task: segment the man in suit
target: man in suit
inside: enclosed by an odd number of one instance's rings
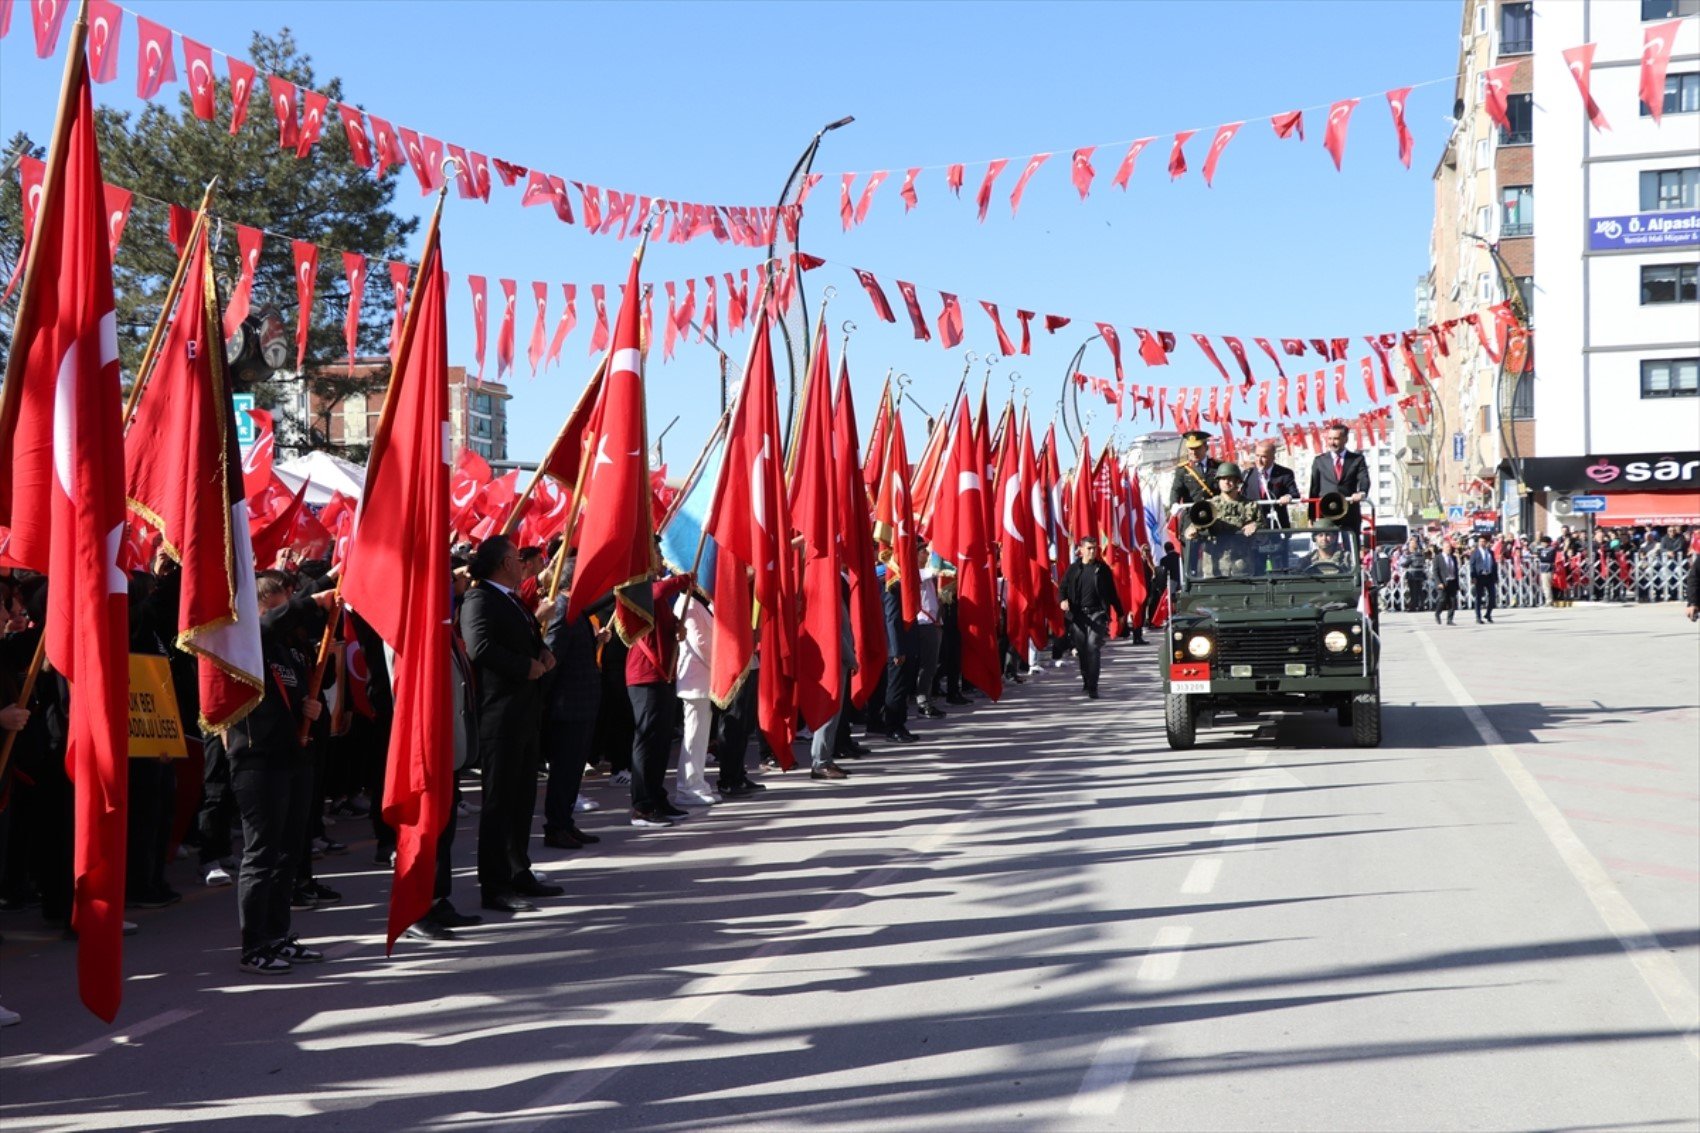
[[[1318,498],[1331,493],[1338,493],[1346,497],[1349,506],[1337,525],[1343,529],[1356,532],[1362,524],[1359,505],[1369,491],[1369,475],[1363,454],[1346,450],[1347,426],[1336,423],[1324,430],[1326,450],[1314,459],[1311,471],[1308,495],[1312,501],[1310,506],[1313,519],[1317,516]]]
[[[1267,517],[1264,526],[1277,529],[1291,528],[1291,521],[1287,506],[1300,494],[1293,469],[1277,464],[1274,459],[1276,447],[1274,440],[1263,440],[1255,445],[1253,466],[1246,470],[1242,485],[1242,495],[1247,499],[1256,502]]]
[[[1112,572],[1099,558],[1096,540],[1088,536],[1079,540],[1076,546],[1079,558],[1068,567],[1061,584],[1061,609],[1068,621],[1071,636],[1077,651],[1084,689],[1088,698],[1098,699],[1101,650],[1108,637],[1109,618],[1112,610],[1126,618],[1126,613],[1116,588]]]
[[[478,837],[478,872],[483,908],[517,913],[535,908],[526,898],[561,895],[563,888],[538,881],[532,870],[527,847],[536,803],[543,701],[541,679],[555,665],[534,615],[521,604],[516,590],[525,577],[519,551],[507,537],[498,535],[485,540],[473,554],[470,570],[476,582],[466,595],[459,615],[462,635],[477,678],[479,690],[478,744],[483,794]]]
[[[1461,569],[1458,553],[1449,539],[1439,549],[1432,560],[1432,567],[1439,591],[1437,604],[1434,613],[1436,621],[1439,625],[1444,611],[1446,624],[1453,624],[1459,596]]]
[[[1498,565],[1490,548],[1488,534],[1478,534],[1475,548],[1470,555],[1469,568],[1477,623],[1481,624],[1484,620],[1490,625],[1493,621],[1492,615],[1495,606],[1498,577]]]
[[[1172,479],[1170,495],[1171,514],[1178,509],[1183,509],[1195,503],[1209,500],[1217,491],[1214,481],[1214,464],[1208,453],[1209,434],[1195,430],[1183,434],[1184,460],[1176,469]]]
[[[884,720],[886,738],[905,743],[914,743],[918,738],[907,727],[909,704],[915,690],[917,661],[913,644],[913,625],[903,619],[900,579],[900,566],[891,558],[886,565],[883,595],[883,606],[888,648],[888,664]],[[925,555],[925,544],[918,549],[918,559]],[[916,569],[911,563],[907,569]]]

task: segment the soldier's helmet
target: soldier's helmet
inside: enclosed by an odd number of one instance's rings
[[[1229,462],[1224,462],[1217,467],[1215,479],[1219,480],[1230,480],[1239,481],[1242,477],[1242,472],[1236,464]]]

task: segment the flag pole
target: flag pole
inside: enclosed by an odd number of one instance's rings
[[[340,619],[342,578],[339,574],[332,598],[332,611],[327,611],[326,625],[321,637],[305,695],[309,701],[321,693],[325,672]],[[387,442],[396,403],[394,393],[397,369],[393,363],[389,381],[386,385],[378,423],[368,455],[367,477],[368,483]],[[397,365],[408,358],[411,353],[422,294],[426,283],[425,273],[422,269],[415,278],[395,358]],[[444,162],[444,183],[439,189],[420,255],[421,269],[428,262],[440,239],[440,223],[447,191],[446,168],[454,159]],[[298,741],[305,746],[311,729],[311,721],[304,720],[298,731]],[[360,508],[366,505],[363,492]]]
[[[71,123],[71,101],[86,68],[86,43],[89,0],[81,0],[76,18],[71,27],[56,117],[45,166],[41,200],[45,202],[52,200],[63,170]],[[39,292],[38,277],[41,270],[41,230],[46,222],[47,208],[38,208],[30,238],[19,298],[19,305],[13,320],[14,336],[17,329],[29,325],[36,297]],[[2,397],[7,403],[17,396],[28,351],[13,337],[5,370]],[[27,708],[45,658],[46,629],[43,625],[30,665],[25,673],[16,705]],[[7,770],[18,733],[7,730],[0,742],[0,777]]]
[[[502,536],[511,536],[519,524],[522,507],[539,485],[556,450],[564,438],[568,427],[584,409],[591,392],[605,376],[608,359],[606,354],[599,362],[590,379],[564,421],[560,429],[524,489],[510,505],[499,532]]]
[[[139,404],[140,397],[156,363],[172,313],[181,294],[187,275],[190,260],[199,239],[205,230],[208,210],[219,180],[216,176],[207,185],[199,208],[196,214],[162,303],[160,314],[151,332],[136,371],[136,376],[125,401],[123,421],[126,430]]]
[[[547,599],[553,605],[559,593],[562,569],[577,532],[582,512],[582,493],[591,462],[581,450],[570,506],[568,521],[562,533],[562,543],[557,553]],[[634,250],[634,261],[640,265],[645,254],[649,238],[659,213],[655,211],[646,218],[638,247]],[[613,354],[615,344],[612,336],[599,367],[599,372],[605,374]],[[626,297],[631,301],[642,303],[641,295]],[[644,440],[647,449],[647,427]]]

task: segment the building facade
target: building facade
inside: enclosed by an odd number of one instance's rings
[[[388,359],[357,359],[353,377],[370,379],[370,385],[333,401],[311,393],[308,420],[317,437],[333,452],[356,454],[361,464],[376,431],[383,406],[385,387],[380,383],[388,371]],[[468,448],[489,461],[507,460],[507,404],[512,395],[504,384],[470,380],[465,367],[449,367],[450,452]]]

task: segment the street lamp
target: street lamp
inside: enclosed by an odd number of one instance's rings
[[[1521,493],[1522,479],[1521,457],[1514,428],[1508,424],[1514,412],[1517,386],[1526,376],[1521,372],[1515,375],[1508,398],[1506,389],[1507,363],[1509,352],[1508,348],[1501,357],[1495,378],[1494,399],[1498,417],[1501,443]],[[1498,244],[1477,233],[1465,231],[1460,235],[1475,242],[1487,252],[1495,264],[1505,300],[1522,327],[1530,327],[1531,321],[1517,278],[1503,258]]]

